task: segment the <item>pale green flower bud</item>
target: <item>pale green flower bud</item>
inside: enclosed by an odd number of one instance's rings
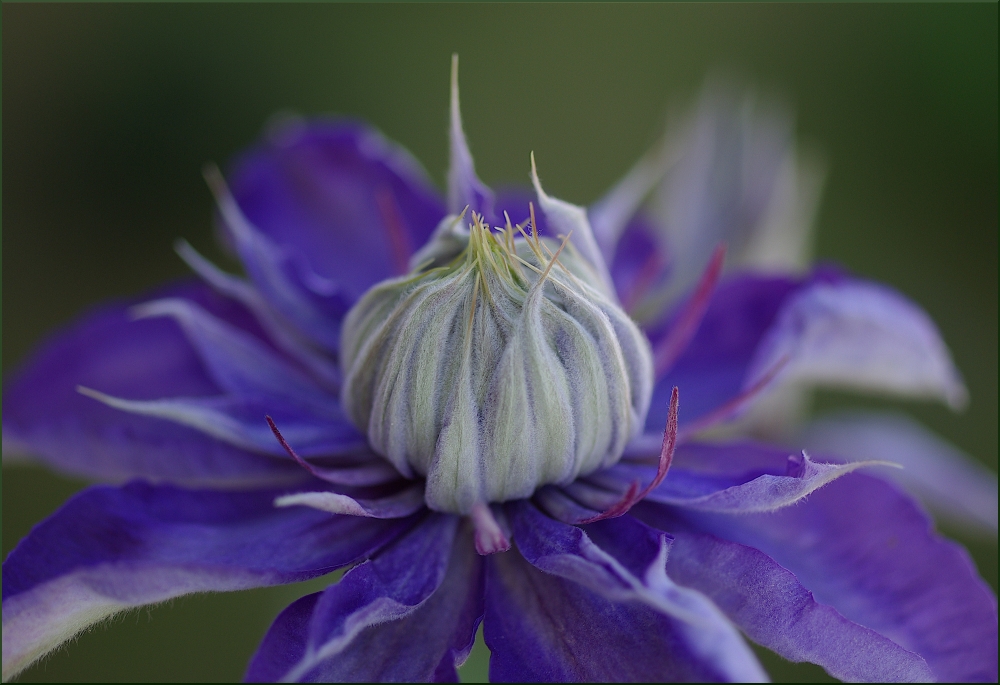
[[[564,484],[617,461],[630,438],[641,428],[650,401],[652,370],[649,342],[608,293],[598,272],[569,244],[526,236],[516,228],[490,229],[476,216],[467,231],[460,217],[450,217],[418,257],[426,263],[408,275],[378,283],[349,311],[342,332],[341,361],[345,376],[340,399],[354,423],[367,434],[372,446],[407,477],[426,476],[426,502],[432,509],[467,514],[477,502],[498,502],[527,497],[544,484]]]

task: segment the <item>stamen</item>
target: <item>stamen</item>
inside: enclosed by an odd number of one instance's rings
[[[504,210],[504,215],[506,227],[503,231],[505,245],[508,253],[512,260],[511,264],[516,270],[519,277],[524,281],[525,277],[523,269],[521,268],[522,264],[528,264],[517,254],[516,249],[514,229],[508,214]]]
[[[572,231],[569,232],[571,233],[565,236],[560,246],[550,260],[540,278],[538,282],[543,284],[553,265],[557,263],[558,257],[569,241]]]
[[[580,290],[583,286],[574,274],[561,262],[555,262],[563,272]],[[551,251],[544,243],[540,243],[540,247],[548,254],[550,259],[555,260],[556,256]],[[562,237],[567,240],[569,236],[564,236],[561,235],[558,237]],[[572,229],[569,234],[572,235]],[[571,244],[571,249],[573,249]]]
[[[721,242],[715,249],[704,272],[692,296],[685,304],[672,328],[654,349],[654,374],[656,379],[660,379],[673,365],[691,342],[701,323],[711,300],[711,296],[719,279],[727,246]]]
[[[540,263],[544,263],[544,257],[536,241],[540,243],[537,239],[537,233],[535,229],[534,212],[533,204],[529,202],[530,217],[529,221],[532,227],[532,232],[536,239],[535,241],[527,234],[521,224],[517,224],[516,227],[525,240],[525,243],[536,257]]]
[[[515,226],[524,238],[526,243],[541,264],[546,262],[543,251],[549,255],[549,263],[543,271],[523,259],[512,251],[512,255],[515,259],[540,275],[540,280],[544,281],[553,263],[557,264],[564,273],[573,280],[579,288],[580,285],[576,278],[562,263],[557,261],[558,255],[566,245],[572,233],[564,237],[563,243],[554,255],[545,244],[540,241],[536,228],[535,217],[533,203],[529,202],[530,221],[532,228],[532,233],[530,237],[519,224]],[[509,216],[507,217],[508,227],[510,224]]]
[[[640,493],[639,489],[640,485],[639,481],[634,481],[620,501],[600,514],[591,518],[578,522],[584,524],[622,516],[662,483],[670,467],[678,439],[678,416],[679,394],[678,388],[674,387],[671,396],[667,419],[656,476]]]
[[[307,462],[293,450],[281,434],[271,416],[265,416],[265,419],[280,444],[293,459],[297,463],[312,475],[318,478],[324,477],[316,471],[312,465]]]
[[[389,463],[381,459],[335,467],[316,467],[306,461],[294,451],[283,437],[270,416],[264,416],[269,426],[281,445],[297,464],[316,477],[336,485],[361,486],[384,485],[394,481],[400,481],[401,475]]]
[[[519,265],[523,265],[533,271],[537,274],[542,275],[542,270],[537,267],[529,262],[525,260],[515,253],[512,253],[512,256],[516,261]]]
[[[477,552],[483,556],[510,550],[511,544],[501,528],[488,505],[478,501],[473,507],[469,515],[475,530],[474,539]]]

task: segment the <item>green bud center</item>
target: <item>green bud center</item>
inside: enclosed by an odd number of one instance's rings
[[[431,509],[466,514],[478,502],[498,502],[527,497],[544,484],[566,484],[583,475],[617,462],[628,440],[642,425],[651,395],[651,355],[646,337],[603,289],[594,269],[575,252],[567,237],[561,244],[526,233],[518,227],[490,228],[475,215],[467,233],[460,229],[461,217],[449,217],[419,255],[427,258],[410,274],[375,285],[347,315],[342,334],[341,361],[345,376],[341,400],[350,417],[368,436],[372,447],[408,477],[427,477],[426,500]]]

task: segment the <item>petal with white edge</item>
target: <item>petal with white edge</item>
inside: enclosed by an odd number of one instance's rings
[[[794,382],[872,391],[904,396],[941,399],[954,409],[961,408],[968,401],[965,386],[936,327],[924,311],[898,293],[886,287],[858,280],[846,279],[833,282],[818,282],[793,296],[782,308],[777,320],[758,347],[745,378],[744,387],[751,387],[784,359],[784,367],[775,379],[776,384]]]
[[[880,469],[885,476],[893,479],[917,497],[936,514],[963,527],[970,527],[985,534],[996,536],[998,528],[998,487],[996,474],[904,415],[888,413],[846,413],[823,418],[805,427],[801,440],[810,449],[843,458],[852,462],[875,458],[884,459],[901,464],[902,469]]]

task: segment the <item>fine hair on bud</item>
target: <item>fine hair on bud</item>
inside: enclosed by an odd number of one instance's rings
[[[426,477],[426,503],[434,510],[467,514],[477,502],[499,502],[528,497],[543,484],[563,484],[617,462],[630,438],[641,428],[650,401],[652,366],[648,341],[602,285],[592,266],[584,260],[565,235],[558,242],[511,225],[492,229],[476,214],[466,228],[463,216],[447,216],[421,254],[428,256],[407,275],[381,282],[368,291],[347,315],[342,332],[341,363],[345,375],[340,400],[354,423],[368,435],[372,447],[407,477]]]

